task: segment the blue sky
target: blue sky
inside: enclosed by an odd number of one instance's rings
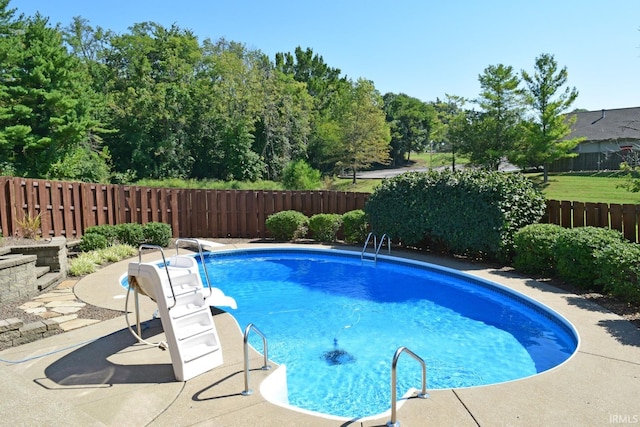
[[[379,92],[405,93],[425,101],[432,101],[448,94],[474,98],[480,93],[478,77],[488,65],[506,64],[520,70],[532,71],[536,57],[544,52],[552,54],[560,66],[567,66],[570,84],[581,92],[573,107],[597,110],[640,106],[640,0],[595,1],[591,0],[453,0],[449,1],[405,0],[321,0],[211,0],[207,1],[129,0],[11,0],[10,7],[30,17],[38,11],[54,24],[68,25],[74,16],[82,16],[92,25],[122,33],[135,23],[152,21],[167,27],[173,24],[193,31],[200,40],[224,38],[243,43],[249,48],[260,50],[273,59],[276,52],[293,52],[296,46],[309,47],[323,58],[328,65],[340,69],[344,75],[355,80],[360,77],[372,80]]]

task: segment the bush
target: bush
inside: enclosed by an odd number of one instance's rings
[[[116,226],[112,225],[105,224],[103,225],[93,226],[89,227],[85,230],[84,235],[93,234],[97,234],[101,235],[105,237],[109,245],[115,245],[117,238],[117,231]]]
[[[559,225],[551,224],[538,224],[540,223],[526,226],[517,231],[514,235],[514,268],[525,273],[548,276],[554,273],[555,269],[555,246],[559,236],[567,230]]]
[[[120,244],[124,244],[132,246],[137,247],[141,244],[144,243],[145,239],[143,231],[143,227],[139,224],[135,223],[125,223],[123,224],[119,224],[114,226],[117,240]]]
[[[143,225],[142,228],[144,240],[146,243],[163,247],[167,247],[171,241],[172,233],[171,225],[167,224],[158,222],[150,222]]]
[[[640,245],[629,242],[615,242],[601,249],[595,250],[594,253],[598,274],[595,280],[596,285],[601,286],[605,292],[630,302],[640,303]]]
[[[321,242],[332,242],[336,241],[338,231],[342,225],[342,215],[338,214],[316,214],[311,217],[309,221],[309,228],[314,239]]]
[[[289,162],[284,168],[283,173],[282,182],[285,189],[292,190],[311,190],[319,188],[321,185],[321,175],[320,171],[313,168],[303,160],[296,160],[298,161]]]
[[[110,245],[107,239],[104,235],[96,233],[89,233],[83,235],[80,242],[79,247],[80,251],[85,252],[106,248]]]
[[[595,281],[599,274],[595,259],[595,251],[603,249],[612,244],[624,242],[623,234],[615,230],[589,226],[569,229],[558,237],[555,247],[557,273],[560,278],[581,288],[586,289],[594,288],[600,291],[604,288],[596,286]]]
[[[533,187],[532,182],[521,174],[508,174],[467,169],[463,171],[430,171],[426,173],[406,173],[384,181],[368,199],[365,209],[373,232],[379,235],[387,234],[407,245],[420,247],[441,246],[446,250],[464,255],[481,256],[506,260],[510,257],[513,247],[513,236],[520,228],[538,221],[545,212],[545,200],[543,195]]]
[[[301,213],[293,210],[289,210],[276,213],[269,216],[266,221],[266,227],[276,240],[283,241],[289,241],[299,238],[303,238],[306,234],[309,221],[308,217]]]
[[[365,241],[368,233],[369,227],[366,214],[363,210],[358,209],[344,213],[342,217],[344,232],[344,238],[347,243],[356,243]]]

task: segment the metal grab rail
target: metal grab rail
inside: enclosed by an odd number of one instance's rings
[[[142,249],[156,249],[160,251],[162,256],[163,263],[167,276],[172,295],[173,300],[173,304],[171,307],[167,307],[167,311],[171,309],[177,304],[177,299],[174,291],[168,266],[165,256],[164,251],[162,247],[157,245],[141,244],[138,249],[139,257],[139,264],[143,263],[142,262]]]
[[[263,342],[264,358],[264,363],[261,369],[264,370],[268,370],[272,367],[268,363],[268,349],[267,340],[264,334],[261,333],[257,327],[256,328],[254,324],[250,324],[245,328],[243,341],[244,353],[244,390],[242,391],[242,395],[247,396],[251,395],[253,393],[251,389],[249,389],[249,367],[248,344],[248,339],[250,331],[253,330],[262,337]]]
[[[176,251],[176,256],[179,255],[179,242],[186,242],[191,243],[197,245],[198,250],[201,263],[204,271],[205,277],[206,282],[210,292],[209,295],[210,298],[213,292],[211,284],[205,262],[201,243],[196,239],[180,238],[175,241]]]
[[[363,260],[365,252],[371,238],[372,236],[374,240],[374,251],[375,249],[374,257],[374,261],[377,261],[377,256],[383,245],[386,237],[388,249],[388,254],[392,253],[391,252],[391,242],[390,238],[385,232],[382,236],[378,245],[377,239],[377,235],[372,232],[370,232],[367,237],[362,249],[361,256],[361,260]]]
[[[421,364],[422,368],[422,390],[417,396],[420,398],[428,398],[429,396],[426,390],[426,365],[423,359],[418,356],[406,347],[399,347],[395,353],[393,359],[391,373],[391,420],[387,423],[387,427],[399,427],[400,423],[397,421],[396,410],[397,401],[396,384],[396,371],[398,359],[403,352],[406,352]]]

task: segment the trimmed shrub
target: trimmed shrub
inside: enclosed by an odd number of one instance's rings
[[[513,236],[516,231],[525,226],[539,221],[545,210],[545,198],[524,175],[466,169],[462,171],[430,171],[426,173],[407,173],[383,181],[369,198],[364,208],[374,233],[380,235],[387,234],[407,245],[421,247],[439,246],[451,252],[468,255],[509,260],[513,246]]]
[[[85,230],[84,235],[93,234],[97,234],[101,235],[105,237],[108,243],[108,245],[112,245],[116,243],[117,237],[117,233],[116,226],[112,225],[105,224],[101,225],[93,226],[89,227]]]
[[[347,243],[356,243],[365,241],[368,233],[369,227],[366,214],[363,210],[358,209],[347,212],[342,215],[342,219],[344,232],[344,238]]]
[[[79,247],[80,251],[85,252],[106,248],[110,245],[107,239],[104,235],[96,233],[89,233],[83,235],[80,242]]]
[[[142,228],[143,236],[146,243],[163,247],[167,247],[171,241],[172,233],[171,225],[167,224],[158,222],[150,222],[143,225]]]
[[[626,301],[640,303],[640,245],[624,241],[626,242],[615,242],[603,248],[594,251],[594,255],[598,272],[598,276],[595,280],[596,285],[602,286],[605,292],[609,293],[614,296],[622,298]]]
[[[286,210],[270,215],[267,219],[265,224],[267,229],[273,236],[276,240],[283,241],[290,241],[296,239],[305,237],[308,229],[309,220],[307,216],[299,212],[292,210]]]
[[[616,243],[624,242],[623,234],[615,230],[589,226],[569,229],[558,237],[555,247],[557,273],[560,278],[581,288],[602,290],[602,286],[596,286],[595,281],[599,274],[595,256],[595,251]]]
[[[124,244],[132,246],[137,247],[145,241],[142,224],[134,223],[125,223],[123,224],[119,224],[114,226],[117,240],[120,244]]]
[[[314,214],[309,220],[309,229],[312,233],[312,237],[316,240],[322,242],[334,242],[337,238],[337,233],[342,224],[342,215],[338,214]]]
[[[514,268],[525,273],[547,276],[554,274],[555,269],[555,256],[554,252],[556,243],[559,237],[566,229],[558,225],[552,224],[538,224],[540,223],[526,226],[517,231],[514,235]]]

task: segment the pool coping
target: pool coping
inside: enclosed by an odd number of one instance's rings
[[[40,419],[73,425],[193,425],[198,423],[231,426],[309,425],[314,426],[353,425],[370,427],[384,425],[389,421],[388,413],[376,419],[344,421],[319,417],[270,404],[257,392],[260,382],[270,373],[260,371],[261,356],[252,351],[250,380],[254,393],[250,396],[241,396],[243,388],[242,333],[231,314],[223,312],[214,317],[223,347],[224,365],[184,383],[173,381],[168,353],[134,344],[122,317],[103,322],[0,352],[0,358],[6,360],[31,359],[18,364],[0,363],[3,421],[27,424]],[[561,314],[576,328],[581,339],[578,351],[566,362],[555,368],[529,378],[489,386],[444,390],[429,390],[430,399],[406,399],[398,410],[398,420],[405,426],[430,424],[437,425],[602,425],[640,422],[640,408],[636,402],[640,392],[640,330],[620,317],[581,297],[505,269],[498,269],[453,259],[394,250],[392,254],[448,267],[500,284],[523,294]],[[123,310],[123,289],[117,281],[126,270],[128,260],[107,267],[80,280],[73,290],[86,303],[118,310]],[[156,305],[145,298],[140,298],[144,318],[149,319]],[[238,249],[263,245],[250,243],[228,245],[219,249]],[[159,326],[150,322],[149,333],[161,334]],[[148,260],[157,259],[157,255],[148,254]]]

